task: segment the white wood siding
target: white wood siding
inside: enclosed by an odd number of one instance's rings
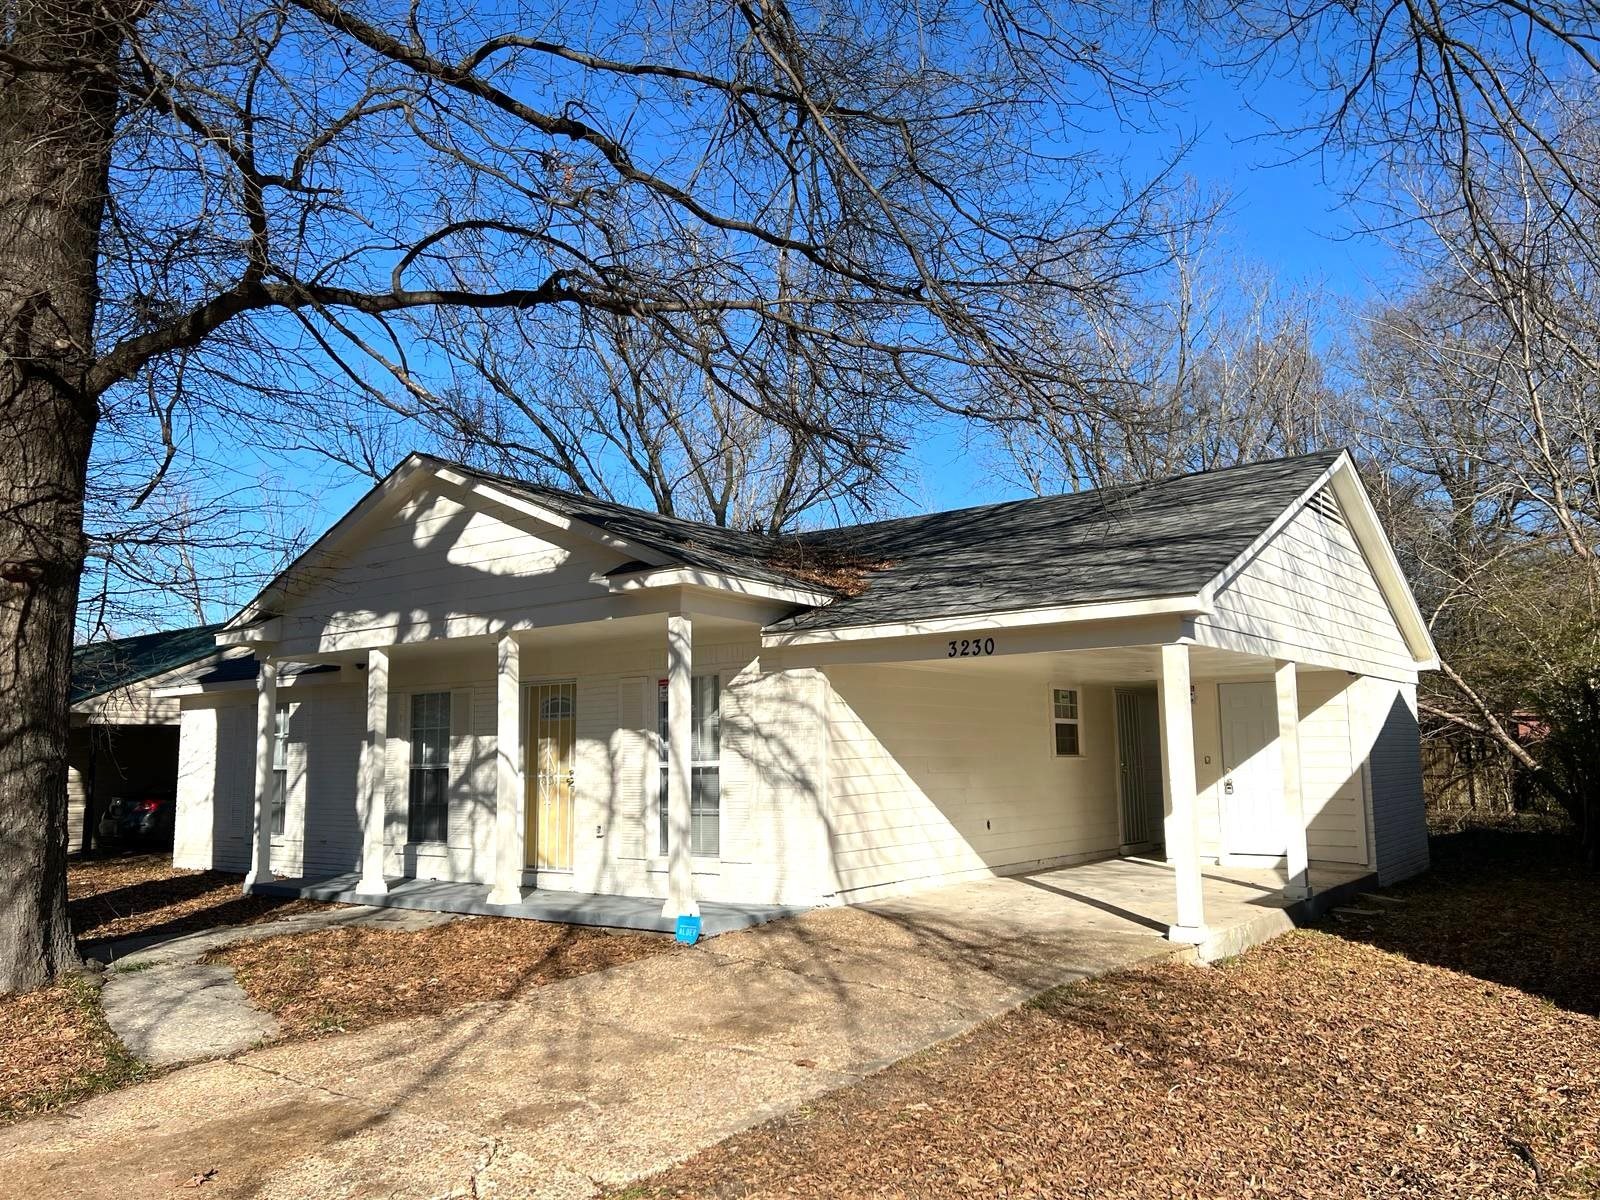
[[[359,685],[321,686],[284,690],[295,706],[289,728],[291,793],[285,830],[283,864],[280,869],[275,845],[274,868],[293,874],[330,874],[359,869],[361,840],[357,799],[357,780],[360,746],[365,731],[365,694]]]
[[[245,871],[249,864],[249,838],[253,812],[254,730],[255,706],[253,694],[220,697],[187,698],[182,705],[173,865],[186,868]]]
[[[829,782],[826,808],[829,867],[839,893],[846,898],[975,874],[1114,853],[1120,843],[1111,688],[1080,687],[1082,757],[1057,759],[1053,754],[1048,685],[1031,676],[995,674],[964,676],[912,668],[852,666],[831,668],[828,725]]]
[[[1297,680],[1300,703],[1300,749],[1303,802],[1307,818],[1307,843],[1310,860],[1362,864],[1368,862],[1366,809],[1360,760],[1354,756],[1349,715],[1350,677],[1340,672],[1301,670]]]
[[[1386,885],[1420,873],[1430,864],[1423,792],[1415,686],[1362,678],[1352,692],[1352,720],[1357,748],[1365,748],[1368,784],[1371,795],[1371,816],[1375,865],[1381,883]]]
[[[604,596],[607,589],[590,578],[622,562],[620,554],[580,540],[563,547],[542,534],[533,520],[507,510],[492,511],[445,484],[431,483],[396,509],[350,551],[321,565],[285,607],[281,653],[287,656],[335,648],[400,644],[437,638],[471,636],[516,623],[526,624],[533,607]]]
[[[88,798],[88,780],[92,771],[91,760],[92,750],[89,730],[80,727],[70,730],[68,749],[67,796],[68,818],[68,854],[78,853],[82,849],[84,813]]]
[[[1195,619],[1195,638],[1202,644],[1404,681],[1415,680],[1415,664],[1369,565],[1344,524],[1310,507],[1303,508],[1250,560],[1225,581],[1214,597],[1215,612]]]

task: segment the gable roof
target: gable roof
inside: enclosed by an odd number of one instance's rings
[[[607,544],[629,559],[608,572],[612,576],[683,566],[741,580],[785,586],[797,608],[763,630],[770,638],[806,637],[843,629],[868,630],[1005,613],[1034,613],[1100,604],[1167,603],[1169,611],[1202,600],[1227,568],[1258,547],[1325,483],[1339,493],[1418,663],[1432,661],[1432,642],[1347,452],[1331,450],[1158,480],[779,536],[724,528],[631,507],[417,453],[410,455],[228,625],[235,629],[270,611],[266,606],[291,574],[333,548],[359,521],[416,479],[432,475]]]
[[[214,635],[222,626],[209,624],[82,645],[74,648],[70,700],[74,705],[114,690],[144,681],[217,653]]]
[[[424,454],[416,454],[415,459],[482,480],[633,544],[653,550],[673,563],[777,584],[794,584],[802,582],[772,563],[786,541],[760,533],[727,528],[665,515],[550,486],[533,483]],[[619,574],[647,564],[627,562],[612,573]]]

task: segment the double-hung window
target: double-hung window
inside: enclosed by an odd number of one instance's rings
[[[1081,755],[1079,696],[1077,688],[1051,688],[1053,739],[1055,757],[1076,757]]]
[[[281,702],[275,708],[272,751],[273,782],[270,811],[270,834],[276,838],[285,834],[288,790],[288,754],[290,715],[290,704]]]
[[[720,856],[720,687],[717,675],[693,676],[691,683],[692,709],[692,783],[690,809],[690,852],[695,857],[716,858]],[[669,775],[668,684],[662,679],[658,689],[658,725],[660,752],[659,825],[659,852],[664,856],[669,852]]]
[[[414,693],[411,699],[408,841],[445,843],[448,839],[448,783],[451,717],[450,692]]]

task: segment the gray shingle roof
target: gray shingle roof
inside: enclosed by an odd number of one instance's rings
[[[870,574],[865,589],[822,608],[802,610],[772,625],[773,630],[813,630],[1195,593],[1223,570],[1338,458],[1338,450],[1147,483],[983,506],[821,532],[805,539],[843,554],[895,564]]]
[[[252,653],[235,652],[219,661],[202,665],[172,681],[171,686],[213,685],[254,681],[259,674],[260,662]],[[332,673],[342,669],[336,664],[313,664],[288,662],[280,665],[278,675],[280,681],[294,676]]]
[[[436,459],[439,463],[481,477],[690,566],[818,590],[816,583],[777,564],[815,560],[819,565],[888,564],[865,572],[862,589],[822,607],[801,609],[769,627],[775,631],[801,631],[1195,593],[1226,567],[1338,458],[1337,450],[1143,483],[1001,503],[774,538],[665,516]]]

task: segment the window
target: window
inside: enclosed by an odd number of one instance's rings
[[[690,810],[690,851],[693,856],[715,858],[720,856],[720,692],[718,676],[695,676],[691,682],[692,706],[692,784]],[[659,845],[662,856],[668,854],[668,689],[666,680],[661,680],[658,690],[658,726],[660,753]]]
[[[285,834],[288,785],[288,754],[290,715],[290,704],[280,702],[275,711],[272,753],[273,779],[270,813],[270,834],[276,838]]]
[[[414,694],[411,698],[411,721],[408,826],[408,840],[415,842],[446,842],[448,834],[448,782],[451,716],[450,694],[446,692]]]
[[[1051,694],[1054,755],[1058,757],[1075,757],[1081,754],[1079,699],[1077,689],[1052,688]]]

